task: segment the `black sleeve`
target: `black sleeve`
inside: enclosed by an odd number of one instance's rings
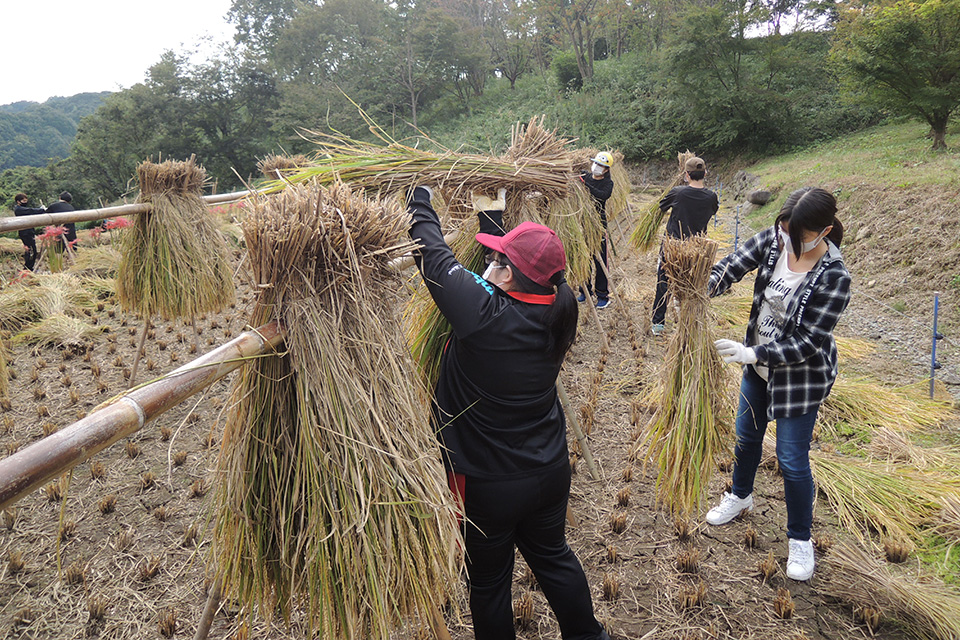
[[[598,180],[593,179],[591,175],[582,179],[593,197],[600,202],[604,202],[611,197],[613,188],[613,181],[608,176],[604,176],[604,179]]]
[[[462,339],[470,335],[483,326],[506,304],[497,293],[494,286],[480,276],[466,269],[460,264],[443,238],[439,220],[429,201],[429,197],[424,190],[416,189],[413,198],[408,207],[413,219],[409,235],[421,247],[413,253],[425,283],[440,311],[450,323],[457,336]],[[492,218],[499,217],[500,212],[485,212],[481,217],[481,225],[485,225],[484,216],[492,223]]]
[[[665,211],[673,207],[675,202],[676,196],[676,189],[671,189],[660,201],[659,206],[661,211]]]

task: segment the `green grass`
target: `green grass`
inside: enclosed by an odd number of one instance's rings
[[[917,555],[921,562],[947,583],[960,586],[960,546],[942,538],[936,537],[931,539],[924,550],[918,551]]]
[[[960,188],[960,135],[948,136],[947,143],[954,146],[944,151],[931,151],[931,140],[926,137],[927,125],[915,122],[881,125],[787,154],[769,157],[747,168],[747,172],[758,176],[760,184],[774,193],[774,199],[749,217],[756,229],[771,223],[790,192],[803,186],[820,186],[836,192],[841,203],[863,186],[868,185],[906,189],[917,187],[939,186],[950,192]]]

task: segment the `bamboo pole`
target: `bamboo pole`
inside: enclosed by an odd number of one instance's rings
[[[198,627],[194,636],[194,640],[205,640],[208,636],[216,612],[219,608],[221,600],[221,582],[218,577],[211,585]]]
[[[46,213],[27,216],[17,216],[0,218],[0,233],[4,233],[24,229],[37,227],[89,221],[117,217],[125,215],[136,215],[149,212],[153,209],[151,203],[138,203],[103,208],[55,213]],[[204,203],[211,205],[239,201],[255,193],[255,191],[246,190],[231,193],[203,196]]]
[[[600,476],[591,452],[587,444],[586,437],[581,428],[575,412],[564,386],[560,380],[558,380],[556,386],[562,407],[565,409],[568,420],[581,447],[584,459],[586,463],[591,476],[595,480],[600,480]]]
[[[283,341],[283,334],[277,323],[273,323],[242,333],[237,338],[175,370],[154,382],[124,394],[107,406],[18,452],[0,462],[0,511],[39,487],[121,439],[128,436],[180,402],[244,364],[247,359],[270,351]]]

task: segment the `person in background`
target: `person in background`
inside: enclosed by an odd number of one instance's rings
[[[47,213],[57,213],[73,211],[75,210],[72,204],[72,194],[67,191],[63,191],[59,196],[59,201],[49,206],[46,210]],[[75,246],[75,242],[77,238],[76,227],[75,223],[64,223],[65,233],[63,238],[64,248],[71,251]]]
[[[704,161],[698,157],[693,157],[686,160],[684,167],[684,178],[687,184],[673,188],[660,201],[660,211],[671,211],[666,226],[666,233],[670,238],[685,239],[705,232],[710,219],[716,214],[719,208],[719,201],[715,193],[705,187],[704,180],[706,171]],[[663,266],[663,252],[661,247],[657,270],[657,281],[652,313],[651,328],[653,335],[660,335],[664,330],[668,292],[668,283]]]
[[[753,488],[768,421],[776,420],[776,452],[783,479],[787,514],[788,559],[786,577],[800,581],[808,580],[814,572],[815,562],[811,533],[814,487],[809,460],[810,445],[819,407],[828,395],[838,373],[838,357],[833,331],[850,298],[851,279],[839,250],[843,234],[834,196],[823,189],[807,187],[790,194],[772,228],[759,233],[713,267],[708,286],[710,296],[718,295],[752,271],[757,269],[752,306],[744,343],[717,339],[715,346],[725,362],[743,364],[743,375],[736,424],[737,437],[732,489],[705,517],[710,525],[721,525],[754,508]]]
[[[607,247],[607,218],[605,208],[607,200],[611,197],[614,184],[610,175],[610,168],[612,164],[612,155],[606,152],[599,152],[591,161],[591,171],[580,174],[580,179],[591,194],[601,221],[603,231],[599,256],[594,256],[595,282],[595,288],[588,281],[586,293],[581,286],[577,302],[585,302],[588,294],[597,293],[596,309],[603,309],[610,305],[609,294]]]
[[[23,229],[18,231],[18,235],[24,246],[24,256],[25,268],[33,272],[38,253],[35,237],[36,233],[34,228]],[[22,192],[15,195],[15,203],[14,212],[15,216],[27,216],[45,213],[45,209],[41,207],[37,208],[31,208],[26,206],[29,200],[28,196]]]
[[[432,419],[441,444],[449,482],[462,507],[470,605],[476,640],[512,640],[515,636],[511,591],[515,551],[519,547],[558,620],[563,640],[610,640],[594,615],[590,590],[582,567],[565,539],[565,520],[571,480],[564,414],[555,388],[562,362],[576,335],[578,311],[575,295],[564,279],[566,260],[563,244],[551,229],[529,221],[504,234],[502,215],[505,204],[505,189],[495,201],[483,195],[472,198],[481,221],[477,241],[489,250],[484,275],[473,273],[460,264],[443,238],[439,219],[431,204],[432,192],[424,186],[413,189],[408,205],[413,218],[409,236],[422,247],[415,252],[415,261],[437,306],[452,326],[452,334],[444,349],[432,405]]]

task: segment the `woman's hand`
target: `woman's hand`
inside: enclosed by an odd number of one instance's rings
[[[740,343],[726,339],[719,339],[714,342],[715,347],[725,363],[732,363],[753,364],[757,362],[757,357],[755,351],[752,347],[747,347]]]

